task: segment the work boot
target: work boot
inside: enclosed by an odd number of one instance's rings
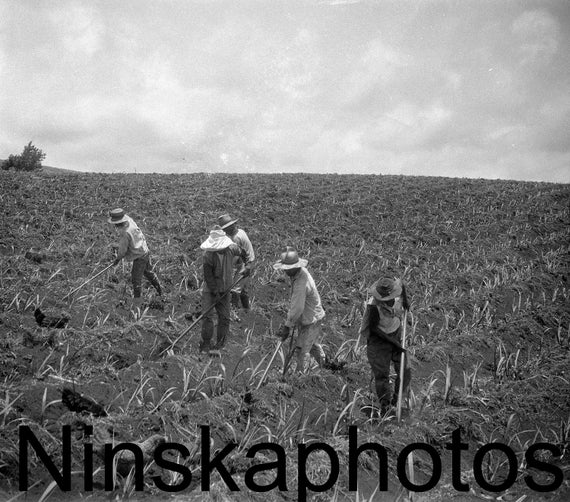
[[[160,283],[156,275],[153,276],[155,277],[148,278],[151,284],[157,292],[159,296],[162,296],[162,288]]]
[[[239,309],[240,305],[240,297],[239,293],[233,292],[232,290],[231,295],[231,303],[232,307],[236,309],[236,310]]]
[[[223,339],[218,339],[216,343],[213,348],[215,349],[213,350],[219,350],[223,348],[225,344],[225,338],[221,338]]]
[[[243,292],[240,293],[240,298],[243,309],[244,309],[247,311],[249,311],[250,307],[249,295],[247,293]]]
[[[393,417],[396,415],[396,411],[394,407],[390,405],[384,404],[382,404],[380,408],[380,417],[383,418],[388,418]]]

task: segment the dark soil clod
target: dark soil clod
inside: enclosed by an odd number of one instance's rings
[[[33,251],[27,251],[24,256],[25,258],[35,262],[36,263],[40,264],[44,260],[46,259],[46,255],[44,253]]]
[[[331,361],[327,361],[323,364],[323,368],[327,369],[334,372],[344,370],[348,362],[344,361],[330,360]]]
[[[243,396],[243,400],[245,404],[251,404],[256,400],[254,400],[252,392],[248,391]]]
[[[62,391],[62,403],[71,411],[79,413],[86,412],[98,417],[105,417],[107,414],[103,407],[92,399],[83,396],[79,393],[69,388],[64,388]]]
[[[148,303],[149,308],[156,310],[164,311],[165,308],[164,301],[160,299],[153,299]]]
[[[34,316],[37,324],[41,327],[46,327],[60,329],[65,328],[71,317],[67,314],[63,313],[58,316],[44,314],[39,307],[34,310]]]

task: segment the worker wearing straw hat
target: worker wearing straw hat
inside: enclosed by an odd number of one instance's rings
[[[404,350],[403,396],[407,396],[411,378],[411,370],[409,364],[409,359],[401,344],[401,317],[405,311],[409,310],[409,306],[404,285],[401,280],[384,277],[375,282],[368,291],[371,296],[367,303],[360,330],[360,334],[367,340],[367,357],[373,373],[376,391],[380,404],[381,414],[385,414],[396,404],[398,393],[401,365],[401,354]],[[397,377],[394,386],[396,392],[392,393],[390,386],[390,362],[393,363]]]
[[[242,229],[237,227],[237,219],[233,219],[229,214],[224,214],[218,217],[218,224],[231,239],[240,247],[243,252],[243,256],[234,257],[234,281],[240,276],[242,277],[232,289],[231,294],[231,303],[236,309],[239,308],[239,303],[247,311],[250,307],[249,291],[250,275],[254,266],[255,254],[250,240],[246,232]]]
[[[116,257],[113,263],[116,267],[123,258],[133,262],[131,273],[131,277],[133,288],[134,305],[140,307],[142,303],[141,292],[142,294],[142,277],[146,277],[161,297],[162,293],[162,289],[151,260],[150,252],[143,233],[133,219],[125,213],[123,209],[119,208],[110,211],[108,220],[114,227],[119,234],[119,245]]]
[[[291,291],[290,304],[286,321],[278,330],[277,335],[284,341],[290,334],[292,328],[297,327],[298,331],[295,348],[297,355],[297,371],[304,372],[305,358],[309,352],[321,367],[326,361],[324,351],[318,341],[322,337],[321,322],[325,315],[314,279],[306,268],[308,261],[299,257],[297,251],[292,248],[287,248],[278,262],[273,265],[274,269],[283,271],[291,280]]]
[[[217,224],[211,231],[208,237],[200,246],[203,251],[203,262],[204,282],[202,288],[202,311],[207,312],[204,316],[202,324],[200,350],[205,353],[211,349],[220,350],[225,344],[229,333],[230,321],[230,298],[229,294],[233,280],[233,259],[242,253],[240,249]],[[215,346],[211,347],[214,328],[214,309],[218,317],[217,338]]]

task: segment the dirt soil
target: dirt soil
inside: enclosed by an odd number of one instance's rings
[[[569,185],[399,176],[278,175],[129,175],[0,173],[0,465],[0,500],[171,500],[302,500],[304,471],[313,488],[306,491],[309,500],[569,500],[570,381]],[[199,353],[200,322],[172,348],[172,342],[200,316],[201,253],[199,247],[219,214],[227,212],[236,217],[251,239],[257,255],[250,312],[238,311],[232,322],[230,340],[218,358]],[[381,275],[403,277],[413,302],[407,328],[413,371],[412,393],[402,418],[369,416],[376,404],[364,341],[357,337],[368,287]],[[287,244],[297,248],[317,283],[325,310],[323,347],[333,365],[301,375],[282,371],[290,343],[279,345],[275,333],[288,311],[289,280],[271,267]],[[144,231],[166,296],[158,298],[149,283],[145,284],[143,309],[132,309],[129,264],[109,270],[65,300],[66,295],[113,261],[116,235],[106,221],[108,210],[122,206]],[[408,491],[398,476],[399,453],[414,442],[426,445],[442,460],[440,480],[426,492]],[[28,426],[58,469],[62,469],[63,425],[71,426],[71,490],[61,490],[33,447],[25,467],[19,462],[21,426]],[[103,462],[103,444],[138,443],[145,453],[144,490],[137,491],[128,459],[119,459],[116,476]],[[372,441],[387,451],[386,491],[377,492],[380,468],[376,455],[361,453],[357,462],[358,492],[349,490],[350,426],[357,426],[359,445]],[[170,486],[182,482],[183,475],[151,461],[155,440],[186,446],[186,459],[169,449],[163,457],[187,468],[193,477],[188,487],[172,494],[155,486],[154,475]],[[207,492],[202,485],[203,426],[209,426],[211,458],[233,442],[238,446],[223,459],[224,466],[241,491],[233,491],[217,472],[212,473]],[[326,443],[339,458],[339,478],[322,493],[315,491],[329,479],[331,460],[326,450],[313,452],[301,470],[298,448],[316,442]],[[415,450],[412,464],[400,459],[417,486],[430,482],[434,461],[427,451]],[[66,388],[102,406],[105,416],[74,410],[61,394]],[[38,306],[49,315],[70,317],[65,329],[39,327],[33,313]],[[258,493],[248,488],[246,471],[266,464],[254,478],[259,486],[284,482],[287,488]],[[466,445],[454,480],[450,442],[456,429]],[[496,450],[478,457],[478,449],[496,441],[508,446],[515,460]],[[264,441],[281,445],[285,456],[266,450],[248,457],[246,453]],[[543,449],[529,457],[525,454],[536,442],[552,445],[550,453]],[[93,445],[93,465],[85,467],[86,444]],[[28,471],[28,490],[19,491],[18,481]],[[540,493],[529,481],[555,489]],[[283,459],[283,471],[268,466]],[[466,492],[456,489],[459,481],[470,486]],[[88,477],[93,478],[93,490],[84,489]]]

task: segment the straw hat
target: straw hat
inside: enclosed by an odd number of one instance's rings
[[[382,278],[374,283],[367,291],[376,299],[380,301],[387,301],[396,298],[402,294],[402,285],[400,279]]]
[[[108,222],[112,224],[118,224],[129,221],[129,217],[128,216],[124,211],[124,210],[120,208],[116,208],[109,212],[109,215]]]
[[[218,217],[218,225],[222,228],[220,229],[224,229],[237,222],[239,220],[235,219],[232,219],[230,215],[229,214],[225,214]]]
[[[209,251],[219,251],[227,248],[234,243],[217,224],[210,232],[209,237],[200,246],[202,250]]]
[[[272,266],[276,270],[285,270],[303,267],[307,267],[308,260],[299,258],[297,251],[293,249],[288,249],[287,251],[281,254],[281,259]]]

